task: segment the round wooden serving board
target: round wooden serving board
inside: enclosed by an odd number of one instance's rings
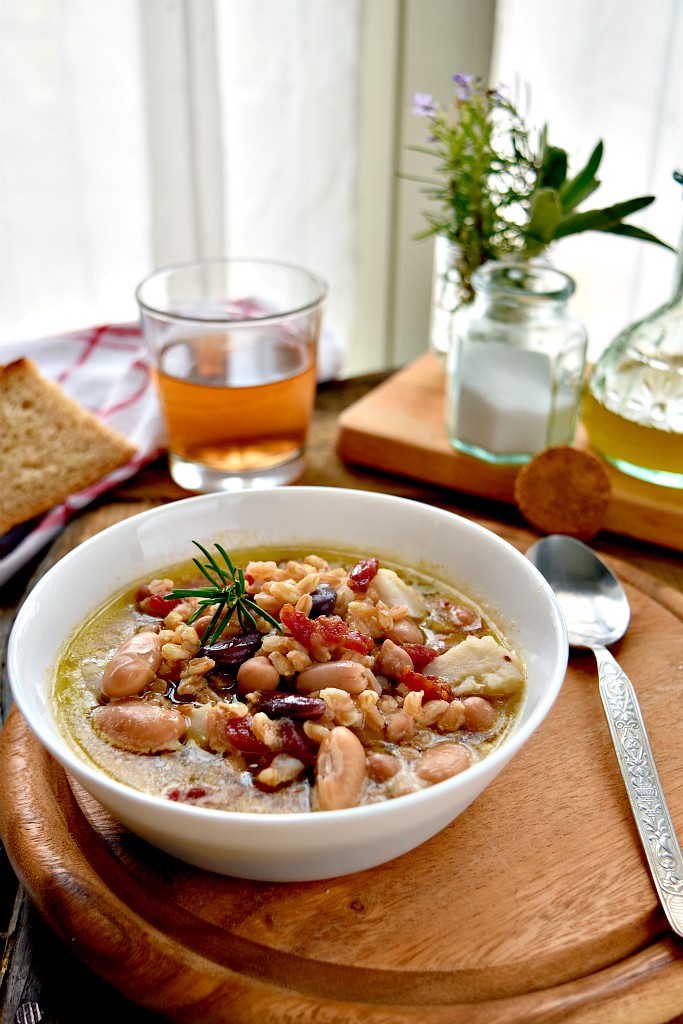
[[[599,698],[593,656],[573,653],[562,692],[547,719],[512,763],[464,814],[422,847],[379,868],[332,880],[303,884],[267,884],[227,878],[196,870],[160,853],[122,828],[68,778],[32,735],[16,710],[11,711],[0,738],[0,829],[15,870],[48,923],[81,958],[127,997],[176,1021],[197,1024],[513,1024],[543,1021],[662,1024],[683,1011],[683,942],[669,931],[646,867]],[[636,687],[675,826],[683,837],[683,596],[622,563],[615,564],[632,604],[632,627],[614,653]],[[531,541],[520,533],[510,538],[522,548]]]

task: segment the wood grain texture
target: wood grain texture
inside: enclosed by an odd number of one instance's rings
[[[200,871],[158,852],[120,826],[62,772],[13,710],[0,737],[0,830],[15,869],[46,920],[79,957],[130,999],[175,1021],[197,1024],[357,1024],[526,1024],[537,1021],[665,1023],[683,1011],[683,942],[670,934],[649,877],[601,707],[592,655],[573,655],[564,685],[552,712],[515,760],[461,817],[422,847],[384,866],[330,881],[284,885],[235,880]],[[632,628],[614,652],[636,686],[675,825],[683,836],[683,759],[680,727],[672,713],[683,693],[683,595],[620,562],[612,562],[626,586],[633,611]],[[524,550],[535,536],[512,527],[493,527]],[[92,532],[106,524],[95,512],[85,529]]]
[[[440,486],[514,505],[514,483],[518,468],[510,466],[495,466],[455,451],[448,442],[444,414],[444,371],[436,357],[428,353],[395,374],[341,413],[339,418],[337,452],[348,462],[403,475]],[[611,500],[603,529],[617,534],[667,546],[677,551],[683,551],[683,491],[651,485],[620,473],[606,465],[612,487]],[[586,436],[581,427],[577,436],[577,446],[588,448]]]

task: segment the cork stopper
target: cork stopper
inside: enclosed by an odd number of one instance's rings
[[[611,497],[611,482],[603,462],[591,453],[566,446],[545,449],[518,471],[515,481],[515,500],[521,513],[530,524],[543,533],[563,533],[587,541],[596,535],[604,524]]]

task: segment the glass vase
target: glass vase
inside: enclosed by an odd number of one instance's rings
[[[472,278],[475,295],[473,303],[462,308],[455,318],[453,341],[448,362],[447,385],[448,430],[451,443],[457,450],[495,464],[522,464],[547,447],[571,443],[574,437],[585,366],[587,336],[582,323],[568,312],[568,302],[576,287],[569,275],[538,263],[489,262],[476,270]]]
[[[620,333],[599,358],[588,380],[583,403],[583,419],[592,448],[623,473],[655,484],[683,489],[683,232],[678,252],[672,297],[669,301]]]

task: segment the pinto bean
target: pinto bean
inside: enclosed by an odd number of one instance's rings
[[[367,755],[367,765],[368,773],[373,780],[380,782],[391,778],[397,774],[400,766],[397,758],[390,754],[378,752],[373,752]]]
[[[411,658],[409,654],[390,639],[386,639],[383,643],[377,658],[377,665],[381,673],[386,677],[390,679],[399,679],[406,670],[413,671],[414,666]]]
[[[280,681],[280,676],[278,671],[266,655],[258,655],[240,664],[237,674],[237,686],[240,693],[245,694],[257,691],[263,692],[276,690]]]
[[[431,783],[436,783],[455,776],[470,766],[472,762],[471,754],[468,748],[461,744],[442,742],[429,748],[421,754],[415,765],[415,773],[425,781]]]
[[[485,732],[492,728],[498,717],[497,711],[488,700],[479,696],[471,696],[465,698],[462,702],[464,713],[463,725],[466,730],[474,732]]]
[[[158,634],[150,631],[143,631],[135,635],[123,644],[114,655],[106,668],[102,682],[102,690],[107,696],[114,697],[130,696],[141,693],[150,682],[154,679],[161,660],[161,642]]]
[[[367,689],[372,677],[369,671],[360,663],[348,660],[341,660],[315,664],[305,669],[299,673],[296,682],[297,690],[302,693],[311,693],[328,688],[336,688],[350,694],[357,694]]]
[[[110,704],[93,710],[93,726],[101,738],[118,748],[137,753],[153,753],[177,748],[181,738],[187,730],[188,721],[182,713],[171,708],[149,702],[135,700]]]
[[[422,629],[411,619],[406,617],[396,622],[391,629],[384,631],[383,636],[388,639],[393,641],[398,644],[411,643],[424,643],[424,635]]]
[[[324,737],[319,748],[316,767],[316,786],[319,806],[321,810],[333,810],[356,806],[358,802],[366,776],[365,751],[358,737],[350,730],[343,726],[336,726]]]

